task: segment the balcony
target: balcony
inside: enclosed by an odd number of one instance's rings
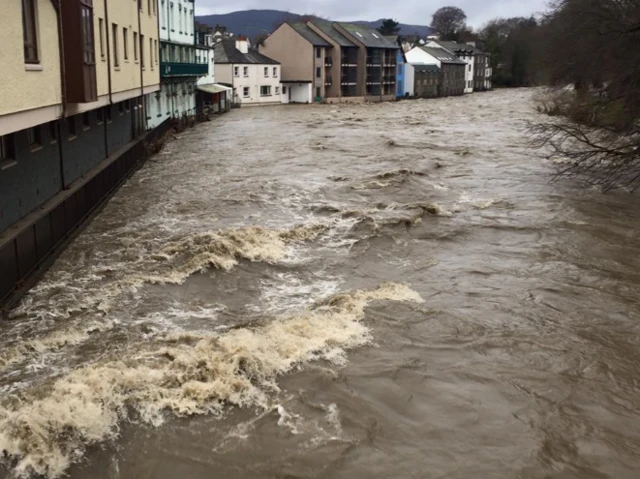
[[[325,76],[325,86],[331,86],[333,84],[331,76],[327,76],[326,78]]]
[[[160,73],[162,78],[173,77],[196,77],[208,75],[208,63],[189,63],[167,62],[162,62]]]

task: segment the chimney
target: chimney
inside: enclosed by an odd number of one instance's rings
[[[241,53],[246,54],[248,53],[248,41],[247,37],[242,36],[238,36],[236,42],[236,49],[240,51]]]

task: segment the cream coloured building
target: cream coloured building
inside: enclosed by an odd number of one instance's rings
[[[158,5],[156,0],[3,0],[0,20],[0,216],[0,303],[11,287],[42,261],[49,253],[129,172],[140,154],[127,156],[128,152],[139,143],[146,128],[143,97],[160,89]],[[14,259],[15,253],[28,255]]]

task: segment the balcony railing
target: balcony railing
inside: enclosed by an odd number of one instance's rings
[[[325,67],[332,67],[333,65],[332,59],[328,57],[325,57]]]
[[[208,63],[189,63],[167,62],[162,62],[160,71],[161,77],[195,76],[204,76],[208,74]]]

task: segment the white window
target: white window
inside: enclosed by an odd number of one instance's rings
[[[280,87],[275,87],[275,94],[278,95],[280,94]]]
[[[249,69],[246,65],[243,70],[244,77],[249,77]]]
[[[264,97],[265,96],[271,96],[271,86],[261,86],[260,89],[260,95]]]
[[[236,66],[234,68],[234,75],[235,77],[239,77],[239,68],[240,67]]]
[[[273,67],[273,77],[276,78],[278,77],[278,71],[277,67]]]
[[[243,94],[244,98],[249,98],[250,94],[250,90],[249,87],[244,87],[243,90]]]
[[[269,76],[268,71],[268,67],[264,67],[264,77],[267,78]]]

